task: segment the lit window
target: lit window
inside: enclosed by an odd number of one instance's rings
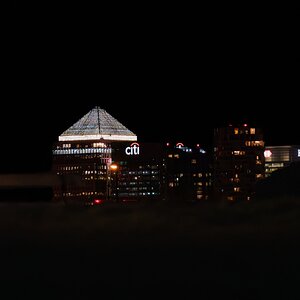
[[[255,132],[255,128],[250,128],[250,134],[253,134],[254,136]]]
[[[241,151],[237,150],[232,152],[234,153],[232,154],[237,155],[245,155],[245,151]]]
[[[227,200],[232,201],[234,200],[233,196],[229,196],[228,195]]]
[[[234,187],[234,192],[240,192],[240,187]]]
[[[239,129],[238,128],[234,128],[234,134],[237,135],[239,133]]]
[[[169,158],[173,158],[173,155],[171,154],[168,155]]]
[[[197,160],[196,159],[192,159],[191,163],[194,164],[198,163],[197,162]]]
[[[252,146],[250,147],[254,146],[258,146],[263,147],[264,145],[264,141],[245,141],[245,145],[248,146]]]
[[[104,148],[107,146],[103,143],[93,143],[93,147],[96,148]]]

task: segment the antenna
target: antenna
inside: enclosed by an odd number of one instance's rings
[[[97,106],[97,119],[98,123],[99,135],[101,135],[100,120],[100,115],[99,106]]]

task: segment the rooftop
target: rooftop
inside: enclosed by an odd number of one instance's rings
[[[78,121],[65,131],[59,136],[59,141],[71,141],[94,140],[100,140],[100,139],[112,141],[137,141],[137,136],[122,124],[103,109],[97,106],[91,110]]]

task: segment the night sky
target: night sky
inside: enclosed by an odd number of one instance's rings
[[[299,75],[299,10],[256,12],[225,13],[221,11],[201,11],[172,9],[149,7],[140,7],[140,12],[133,11],[128,7],[101,7],[89,17],[90,10],[69,10],[62,13],[59,9],[42,4],[38,14],[36,6],[15,3],[11,25],[12,33],[7,44],[7,67],[3,83],[1,116],[2,142],[0,164],[0,172],[27,172],[49,170],[51,162],[51,146],[60,134],[96,105],[104,109],[135,133],[140,141],[158,142],[171,140],[189,143],[199,143],[208,149],[212,146],[213,127],[245,123],[264,129],[266,143],[270,145],[300,144],[298,131]]]

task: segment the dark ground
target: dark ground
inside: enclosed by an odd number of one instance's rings
[[[84,209],[67,207],[60,204],[44,203],[28,203],[0,204],[1,270],[1,289],[5,299],[157,299],[244,299],[299,299],[300,235],[300,206],[297,199],[276,199],[263,202],[230,206],[218,204],[171,204],[165,203],[151,204],[109,205]]]

